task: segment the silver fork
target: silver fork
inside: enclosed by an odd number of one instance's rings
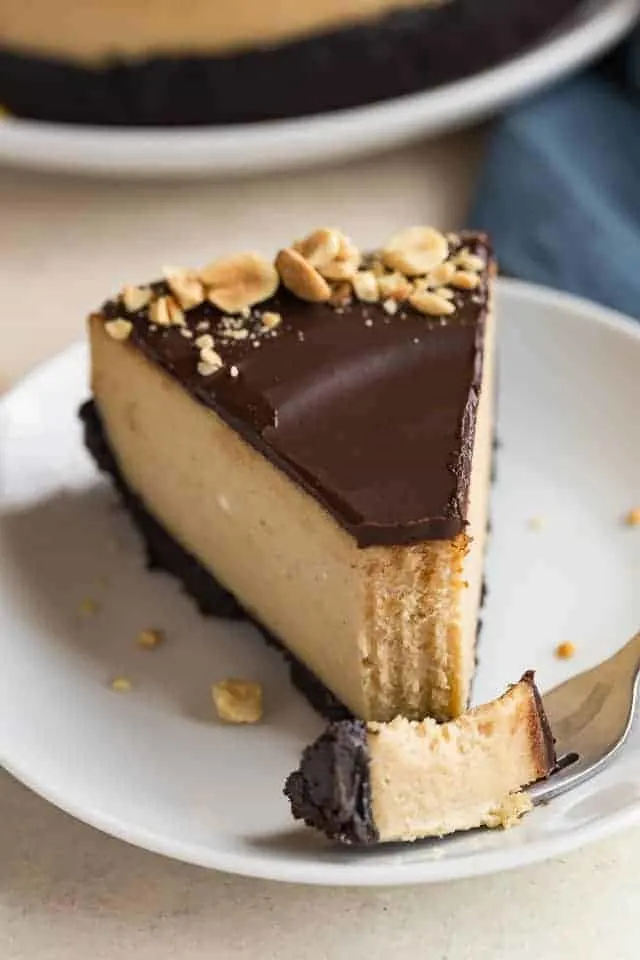
[[[640,633],[638,633],[616,654],[598,666],[574,677],[545,694],[543,701],[556,742],[558,769],[551,777],[532,786],[528,792],[535,804],[547,801],[575,787],[594,776],[612,761],[628,738],[638,706],[640,679]]]

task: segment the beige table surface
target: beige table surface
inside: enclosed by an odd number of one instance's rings
[[[640,828],[553,862],[494,877],[430,887],[372,891],[295,887],[232,877],[176,863],[128,846],[75,822],[0,772],[0,960],[199,960],[203,958],[295,958],[299,960],[379,958],[441,960],[631,960],[640,957]],[[199,263],[226,249],[257,247],[267,252],[312,226],[341,224],[362,244],[375,242],[399,225],[422,221],[450,227],[461,223],[481,144],[479,135],[463,135],[342,168],[229,184],[124,184],[56,179],[0,170],[0,390],[5,389],[29,368],[82,335],[83,315],[124,280],[146,279],[165,264]]]

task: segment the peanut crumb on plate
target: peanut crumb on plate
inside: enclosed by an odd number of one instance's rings
[[[262,693],[262,685],[256,682],[230,678],[212,684],[212,696],[219,719],[231,723],[257,723],[262,717],[263,710]]]
[[[137,645],[145,649],[154,649],[164,642],[165,637],[162,631],[155,629],[142,629],[137,637]]]
[[[558,644],[555,651],[556,655],[559,659],[570,659],[576,654],[576,646],[571,642],[563,642]]]
[[[537,531],[541,530],[544,526],[544,521],[541,517],[533,516],[527,521],[527,525],[529,529],[533,531]]]
[[[78,614],[82,617],[88,618],[93,616],[99,611],[99,604],[94,598],[84,598],[78,606]]]
[[[625,517],[625,522],[627,526],[633,527],[640,526],[640,507],[635,507],[628,511]]]
[[[121,675],[120,677],[116,677],[111,681],[110,686],[113,691],[120,693],[126,693],[131,691],[133,685],[130,679]]]

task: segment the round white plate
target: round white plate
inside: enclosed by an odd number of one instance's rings
[[[157,177],[210,175],[235,176],[295,167],[348,158],[391,147],[460,126],[488,115],[507,103],[561,77],[584,64],[612,45],[629,29],[640,11],[639,0],[585,0],[584,10],[539,46],[499,66],[461,81],[416,94],[365,107],[292,120],[216,128],[156,130],[78,127],[14,119],[0,124],[0,161],[27,167],[113,177],[128,176]]]
[[[65,810],[103,830],[152,850],[209,867],[280,880],[325,884],[395,884],[436,881],[491,872],[551,857],[640,820],[640,730],[611,769],[579,790],[536,810],[512,831],[467,834],[441,841],[360,851],[335,847],[291,819],[281,785],[305,746],[323,725],[289,683],[283,662],[250,626],[202,618],[170,577],[145,571],[140,547],[108,484],[100,479],[83,449],[75,411],[87,392],[86,350],[78,345],[37,370],[0,403],[0,760],[21,780]],[[500,282],[500,448],[487,579],[489,587],[475,696],[477,702],[494,696],[529,667],[535,667],[543,689],[605,658],[624,642],[640,625],[640,531],[624,526],[622,516],[639,501],[640,326],[586,302],[519,283]],[[208,685],[228,675],[256,678],[265,684],[266,715],[262,725],[237,729],[216,722]],[[135,647],[137,631],[150,625],[166,630],[166,645],[151,652]],[[553,647],[564,639],[576,642],[577,655],[570,663],[556,660]],[[128,694],[113,693],[108,681],[119,674],[131,679],[135,688]],[[81,618],[77,608],[88,597],[100,603],[95,617]],[[543,521],[541,529],[530,529],[531,517]]]

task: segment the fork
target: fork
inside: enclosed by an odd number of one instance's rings
[[[535,804],[545,802],[576,787],[602,771],[620,751],[631,731],[638,706],[638,691],[640,684],[640,631],[618,652],[598,666],[576,676],[554,688],[543,696],[543,702],[556,743],[558,762],[556,770],[549,778],[532,786],[528,793]]]

